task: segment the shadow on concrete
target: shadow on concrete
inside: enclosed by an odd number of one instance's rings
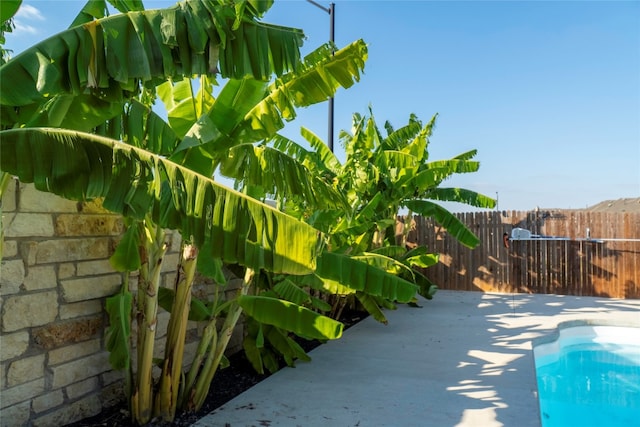
[[[420,300],[421,308],[402,306],[396,311],[386,313],[390,323],[385,326],[368,318],[346,331],[342,339],[330,342],[312,351],[313,362],[278,372],[201,420],[196,426],[325,426],[474,426],[540,426],[535,371],[531,347],[531,340],[553,332],[560,322],[577,319],[605,320],[620,319],[639,324],[640,301],[564,296],[441,291],[430,301]]]
[[[464,306],[475,305],[475,309],[459,315],[456,335],[461,334],[465,342],[441,361],[443,370],[447,373],[445,392],[451,408],[456,406],[458,421],[449,425],[518,426],[539,426],[535,371],[531,345],[532,340],[554,332],[558,323],[568,320],[585,319],[605,320],[623,318],[640,324],[637,314],[640,307],[639,301],[631,301],[585,297],[537,295],[464,293]],[[449,345],[455,349],[455,342]]]

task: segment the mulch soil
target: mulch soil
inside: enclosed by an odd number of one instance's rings
[[[206,415],[266,378],[271,374],[258,374],[241,351],[229,357],[230,364],[227,368],[221,369],[216,373],[210,387],[210,391],[201,409],[197,412],[182,412],[177,414],[173,422],[167,423],[160,420],[153,420],[145,427],[166,427],[170,426],[181,427],[190,426]],[[125,401],[122,404],[112,408],[106,409],[94,416],[68,425],[68,427],[133,427],[138,425],[131,421],[130,415]],[[341,319],[347,329],[367,317],[367,313],[356,311],[350,311],[342,314]],[[308,352],[322,344],[316,340],[312,341],[299,339],[298,343]]]

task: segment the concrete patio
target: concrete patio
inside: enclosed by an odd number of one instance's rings
[[[346,331],[342,338],[319,347],[310,353],[313,359],[312,363],[300,363],[295,369],[285,368],[237,397],[199,421],[193,426],[305,426],[362,426],[518,426],[540,426],[536,389],[536,381],[531,341],[552,333],[560,322],[571,320],[601,320],[640,327],[640,300],[625,300],[591,297],[440,291],[432,301],[420,300],[421,309],[402,306],[396,311],[386,313],[390,323],[385,326],[368,318]]]

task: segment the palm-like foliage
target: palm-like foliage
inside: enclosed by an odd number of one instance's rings
[[[433,201],[454,201],[487,208],[494,207],[494,200],[470,190],[439,187],[445,180],[457,173],[470,173],[478,170],[479,162],[471,160],[477,155],[475,150],[461,154],[449,160],[429,161],[428,152],[429,139],[435,123],[435,115],[425,126],[413,114],[406,125],[396,130],[388,123],[384,124],[388,135],[383,136],[372,114],[368,118],[355,114],[351,133],[341,132],[341,139],[346,151],[347,159],[342,165],[319,138],[304,128],[301,133],[313,149],[309,150],[281,136],[273,139],[273,147],[294,157],[313,174],[329,182],[347,199],[347,210],[324,209],[309,205],[301,206],[298,199],[295,206],[282,201],[294,216],[302,217],[329,236],[328,247],[331,252],[348,255],[350,262],[357,261],[381,268],[419,285],[423,295],[430,299],[437,287],[415,268],[425,268],[437,262],[437,255],[427,253],[426,248],[416,248],[407,252],[404,241],[409,224],[403,233],[396,232],[398,211],[403,208],[410,209],[408,219],[412,217],[412,212],[427,216],[432,216],[464,245],[474,248],[479,242],[478,238],[449,212]],[[337,293],[354,295],[379,321],[387,321],[379,308],[390,305],[396,299],[359,289],[336,288],[335,283],[348,283],[344,278],[336,279],[338,273],[334,268],[322,277],[324,253],[320,258],[315,273],[325,285]],[[354,265],[349,271],[358,271]]]
[[[333,46],[324,46],[299,62],[300,31],[257,22],[272,2],[192,0],[162,11],[141,11],[141,1],[113,1],[126,14],[104,17],[105,2],[89,2],[69,30],[39,44],[0,68],[2,127],[2,139],[2,174],[12,173],[42,189],[73,198],[104,197],[104,206],[126,216],[131,223],[112,261],[120,271],[140,269],[138,359],[138,377],[132,393],[133,412],[142,424],[151,417],[154,403],[151,377],[155,316],[160,300],[146,297],[162,294],[172,312],[165,356],[155,407],[166,420],[173,418],[177,401],[189,409],[200,406],[242,310],[253,316],[253,345],[247,345],[249,352],[263,348],[265,337],[286,359],[305,356],[286,331],[308,337],[336,338],[342,326],[308,309],[327,310],[326,304],[303,291],[301,284],[324,292],[355,295],[378,319],[385,320],[379,308],[414,298],[416,275],[403,264],[427,266],[434,259],[421,251],[400,255],[389,234],[399,206],[410,204],[409,198],[472,197],[470,192],[436,190],[447,174],[477,169],[469,154],[448,162],[424,165],[428,130],[415,122],[383,139],[373,122],[359,118],[344,167],[316,136],[305,133],[315,151],[309,153],[292,143],[276,138],[273,145],[263,144],[295,116],[295,108],[326,100],[339,87],[348,87],[359,79],[366,57],[366,45],[360,40],[330,56]],[[215,299],[211,305],[191,300],[191,285],[196,265],[216,275],[221,262],[244,265],[243,283],[237,297],[225,303]],[[164,251],[163,227],[179,229],[185,242],[181,267],[174,291],[159,292],[158,279]],[[125,321],[133,298],[124,291],[109,301],[111,320],[122,327],[110,330],[113,361],[128,369]],[[189,307],[197,307],[198,319],[208,321],[190,373],[180,382],[186,320],[196,314]],[[325,252],[316,260],[320,236],[316,230],[247,196],[278,195],[282,206],[301,205],[291,213],[336,236],[322,240],[334,252]],[[275,273],[294,275],[277,281],[257,296],[246,295],[256,276]],[[235,179],[245,195],[219,185],[210,178],[216,170]],[[148,108],[156,92],[168,108],[168,124]],[[231,78],[217,96],[212,94],[214,72]],[[197,93],[189,76],[203,74]],[[220,314],[226,316],[219,333],[216,320]],[[70,127],[72,131],[34,126]],[[392,274],[406,274],[410,282]],[[487,198],[475,195],[478,205]],[[269,84],[271,74],[280,76]],[[459,235],[470,245],[469,236]]]
[[[198,93],[193,94],[193,84],[184,80],[174,84],[169,82],[160,86],[158,92],[168,108],[169,122],[177,128],[177,133],[172,135],[152,113],[135,112],[134,117],[147,117],[147,123],[153,124],[154,135],[164,135],[164,145],[155,145],[171,151],[167,154],[170,158],[206,175],[211,174],[218,158],[233,157],[235,148],[242,145],[252,147],[248,142],[270,131],[256,124],[253,112],[268,103],[274,103],[268,86],[251,78],[246,78],[241,81],[230,80],[215,99],[210,94],[211,81],[203,77]],[[361,64],[354,70],[356,78],[366,58],[366,48],[360,40],[335,57],[326,56],[324,60],[317,62],[318,66],[328,66],[337,61],[347,64]],[[304,189],[303,195],[309,195],[319,191],[330,204],[333,198],[340,200],[338,193],[328,188],[315,185],[300,185],[299,180],[291,179],[291,172],[278,170],[286,179],[277,182],[284,188],[294,184]],[[183,399],[183,405],[196,408],[202,403],[203,393],[208,389],[195,382],[194,366],[198,368],[200,364],[194,363],[187,381],[186,391],[193,384],[197,390],[193,402]],[[125,115],[121,123],[131,123],[130,130],[123,135],[133,144],[154,142],[155,138],[141,138],[140,134],[145,132],[134,125],[138,122]],[[283,91],[271,85],[272,91],[279,93],[277,106],[293,104],[289,97],[298,95],[301,86],[299,82],[297,91]],[[292,305],[266,305],[264,300],[259,300],[257,306],[263,307],[272,319],[276,319],[283,314],[269,309],[277,306],[282,310],[294,310]],[[217,350],[208,353],[217,355],[210,365],[204,361],[205,371],[214,372],[220,362],[222,353]],[[189,294],[189,286],[177,286],[175,301],[185,301],[182,307],[188,307],[184,296]],[[308,70],[300,74],[289,74],[284,76],[294,85],[299,80],[308,81],[307,75],[314,74]],[[332,77],[332,73],[325,72],[325,78],[329,83],[324,94],[332,94],[339,85]],[[264,170],[275,170],[280,163],[288,160],[281,156],[270,159],[270,163],[263,164]],[[208,338],[217,343],[216,347],[225,348],[226,342],[205,334],[204,338]],[[306,102],[318,102],[324,99],[320,96],[306,96]],[[269,119],[269,123],[278,123],[276,130],[283,126],[282,119],[278,115],[277,120]],[[268,114],[282,114],[279,108],[266,110]],[[246,128],[249,122],[254,133],[247,134],[241,130]],[[301,332],[293,322],[288,330]],[[236,314],[244,307],[239,304],[234,306]],[[237,316],[228,314],[227,319],[237,321]],[[177,371],[172,378],[166,377],[168,381],[176,381]],[[206,373],[200,378],[210,378],[212,374]],[[229,338],[228,334],[221,332],[220,337]],[[263,112],[260,116],[265,120],[268,116]],[[250,282],[241,289],[245,292]],[[216,322],[211,320],[212,331]],[[179,325],[184,330],[185,321]],[[175,329],[170,321],[170,331]],[[174,361],[172,367],[181,365]],[[234,322],[227,327],[232,329]],[[177,389],[176,385],[167,388]],[[251,101],[257,105],[252,108]],[[290,113],[286,118],[293,118]],[[352,46],[361,47],[355,50]],[[238,146],[238,141],[244,142]]]
[[[138,93],[145,86],[150,88],[171,78],[219,72],[223,77],[242,78],[248,75],[260,80],[268,80],[274,72],[278,75],[290,70],[299,62],[299,48],[304,34],[299,30],[261,23],[256,19],[263,11],[259,2],[237,2],[237,6],[222,0],[185,0],[168,9],[133,11],[93,20],[73,27],[36,45],[17,56],[3,66],[3,74],[8,77],[0,80],[0,98],[3,127],[19,125],[47,124],[62,127],[87,130],[114,115],[132,94]]]
[[[4,64],[0,81],[0,117],[3,129],[20,126],[52,126],[88,131],[120,113],[125,103],[143,87],[152,87],[170,78],[220,72],[223,77],[243,77],[247,75],[266,80],[274,73],[281,75],[299,63],[299,50],[303,37],[301,30],[270,25],[257,21],[269,8],[274,1],[240,1],[231,3],[221,0],[202,0],[184,1],[168,9],[145,11],[140,0],[108,0],[121,14],[108,17],[106,1],[88,1],[69,29],[36,45]],[[10,1],[3,9],[3,23],[17,10],[20,1]]]
[[[168,108],[170,123],[183,123],[185,109],[190,111],[185,116],[197,117],[199,105],[210,105],[209,113],[202,117],[188,130],[183,126],[185,137],[171,158],[205,174],[210,174],[218,167],[221,174],[234,178],[238,187],[244,192],[258,198],[276,194],[286,197],[288,201],[299,200],[308,206],[322,209],[343,211],[348,208],[344,196],[329,182],[322,177],[309,172],[308,166],[283,151],[261,143],[254,145],[263,137],[270,136],[284,125],[281,120],[294,117],[293,108],[303,102],[318,102],[325,99],[343,82],[347,85],[357,78],[366,56],[366,47],[362,41],[358,41],[331,55],[327,45],[309,55],[296,72],[287,74],[275,83],[268,85],[249,79],[228,82],[215,100],[200,93],[194,95],[189,84],[183,81],[170,86],[164,85],[158,91]],[[371,296],[407,302],[416,294],[416,286],[355,258],[331,258],[331,254],[324,254],[324,267],[319,263],[314,274],[324,279],[318,282],[308,281],[317,288],[330,293],[338,286],[352,293],[363,291]],[[300,355],[299,347],[281,330],[274,326],[268,335],[279,344],[278,351],[287,361]],[[269,354],[256,338],[249,335],[248,340],[254,339],[255,343],[244,344],[249,356],[254,355],[254,361],[259,370],[263,363],[255,361]],[[271,288],[261,295],[276,296],[298,304],[299,300],[288,294],[273,293]],[[334,62],[348,65],[354,76],[346,78],[343,70],[335,67]],[[308,88],[315,88],[319,80],[325,88],[302,97]],[[332,265],[344,273],[336,278]],[[258,334],[264,325],[257,322],[255,327]],[[347,275],[349,268],[359,272],[355,275]],[[340,79],[332,77],[339,72],[343,74]]]
[[[284,120],[293,120],[295,116],[295,108],[306,106],[325,101],[340,87],[348,88],[359,79],[367,57],[367,46],[361,39],[332,54],[328,45],[322,46],[307,57],[295,70],[270,83],[250,78],[229,81],[224,87],[213,103],[209,111],[194,124],[185,135],[173,158],[207,175],[212,173],[221,162],[228,158],[230,149],[238,151],[244,149],[235,147],[272,138],[284,125]],[[242,171],[226,165],[225,172],[233,177]],[[173,117],[170,111],[169,120]]]
[[[5,33],[11,33],[15,27],[15,24],[13,18],[21,4],[22,0],[7,0],[3,2],[3,6],[0,10],[0,65],[3,65],[9,58],[12,51],[4,48],[6,40]]]
[[[220,364],[230,335],[243,309],[249,310],[263,321],[304,335],[337,338],[342,326],[294,304],[255,298],[245,295],[256,271],[264,270],[297,274],[313,271],[319,234],[316,230],[253,199],[217,184],[211,178],[214,162],[239,141],[246,142],[279,129],[285,120],[294,118],[292,107],[318,102],[333,94],[337,87],[358,78],[367,55],[364,44],[339,57],[348,67],[329,57],[319,63],[323,68],[324,91],[302,96],[311,86],[294,74],[270,90],[265,80],[274,72],[284,77],[298,62],[302,33],[298,30],[267,25],[256,21],[272,2],[192,0],[165,10],[140,12],[141,1],[115,1],[126,14],[104,17],[105,2],[89,2],[70,29],[33,47],[0,68],[2,123],[2,133],[2,180],[12,173],[40,189],[76,199],[104,197],[104,206],[133,220],[112,261],[119,271],[139,269],[138,316],[138,375],[131,394],[134,418],[144,424],[152,416],[153,396],[151,373],[160,266],[165,250],[163,227],[179,229],[186,243],[175,292],[170,295],[171,316],[164,365],[155,407],[167,421],[173,418],[178,399],[188,408],[201,405],[213,375]],[[187,316],[191,302],[190,288],[197,259],[214,260],[200,265],[211,271],[221,261],[245,265],[246,271],[238,298],[225,304],[215,304],[204,311],[208,324],[181,398],[177,397]],[[109,300],[112,324],[109,342],[115,364],[129,369],[125,325],[132,299],[123,285],[123,292]],[[218,71],[232,79],[216,99],[210,94],[213,80],[203,77],[199,94],[190,111],[182,101],[191,97],[191,83],[179,79],[194,74],[210,74]],[[147,107],[157,85],[162,83],[159,93],[170,105],[170,127]],[[218,335],[216,318],[226,312],[224,324]],[[76,129],[33,128],[43,125]],[[302,68],[307,75],[313,75],[306,63]],[[77,131],[94,131],[103,137]]]
[[[362,236],[358,231],[367,230],[366,249],[395,244],[395,216],[401,208],[410,208],[416,213],[436,216],[439,222],[446,222],[450,232],[455,234],[460,242],[474,248],[478,243],[477,238],[461,224],[451,219],[456,217],[444,209],[430,208],[435,204],[428,200],[445,201],[454,201],[484,208],[494,207],[493,199],[466,189],[439,187],[446,180],[456,173],[471,173],[478,170],[479,162],[472,160],[477,153],[476,149],[447,160],[429,161],[428,151],[429,137],[435,124],[435,116],[424,126],[415,116],[411,116],[407,125],[396,130],[386,122],[387,137],[383,136],[376,124],[373,115],[368,118],[355,114],[352,132],[341,132],[341,138],[347,157],[345,163],[341,164],[316,136],[304,128],[302,134],[315,151],[311,152],[289,140],[282,138],[274,140],[274,146],[309,164],[321,175],[335,178],[339,191],[346,195],[351,210],[345,214],[338,212],[315,212],[310,222],[335,237],[332,249],[341,252],[352,252],[357,249],[353,236]],[[340,240],[339,233],[348,230],[355,231],[347,233]],[[334,219],[326,222],[327,217]],[[376,224],[372,228],[367,224]]]
[[[54,193],[69,199],[103,198],[103,207],[137,220],[150,215],[153,222],[164,228],[179,230],[185,236],[191,236],[192,242],[200,248],[201,255],[270,271],[294,274],[307,273],[314,270],[318,231],[299,221],[288,220],[286,215],[231,189],[222,186],[209,177],[200,175],[167,159],[124,143],[91,134],[50,128],[27,128],[2,131],[0,169],[16,176],[23,182],[34,182],[37,189]]]

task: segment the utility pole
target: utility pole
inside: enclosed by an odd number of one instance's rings
[[[330,18],[330,40],[331,44],[333,45],[335,41],[335,35],[334,31],[335,25],[335,3],[330,3],[329,8],[325,7],[313,0],[305,0],[322,10],[328,13]],[[334,97],[329,98],[328,125],[328,145],[329,149],[333,152],[334,148]],[[332,52],[333,54],[333,47]]]

